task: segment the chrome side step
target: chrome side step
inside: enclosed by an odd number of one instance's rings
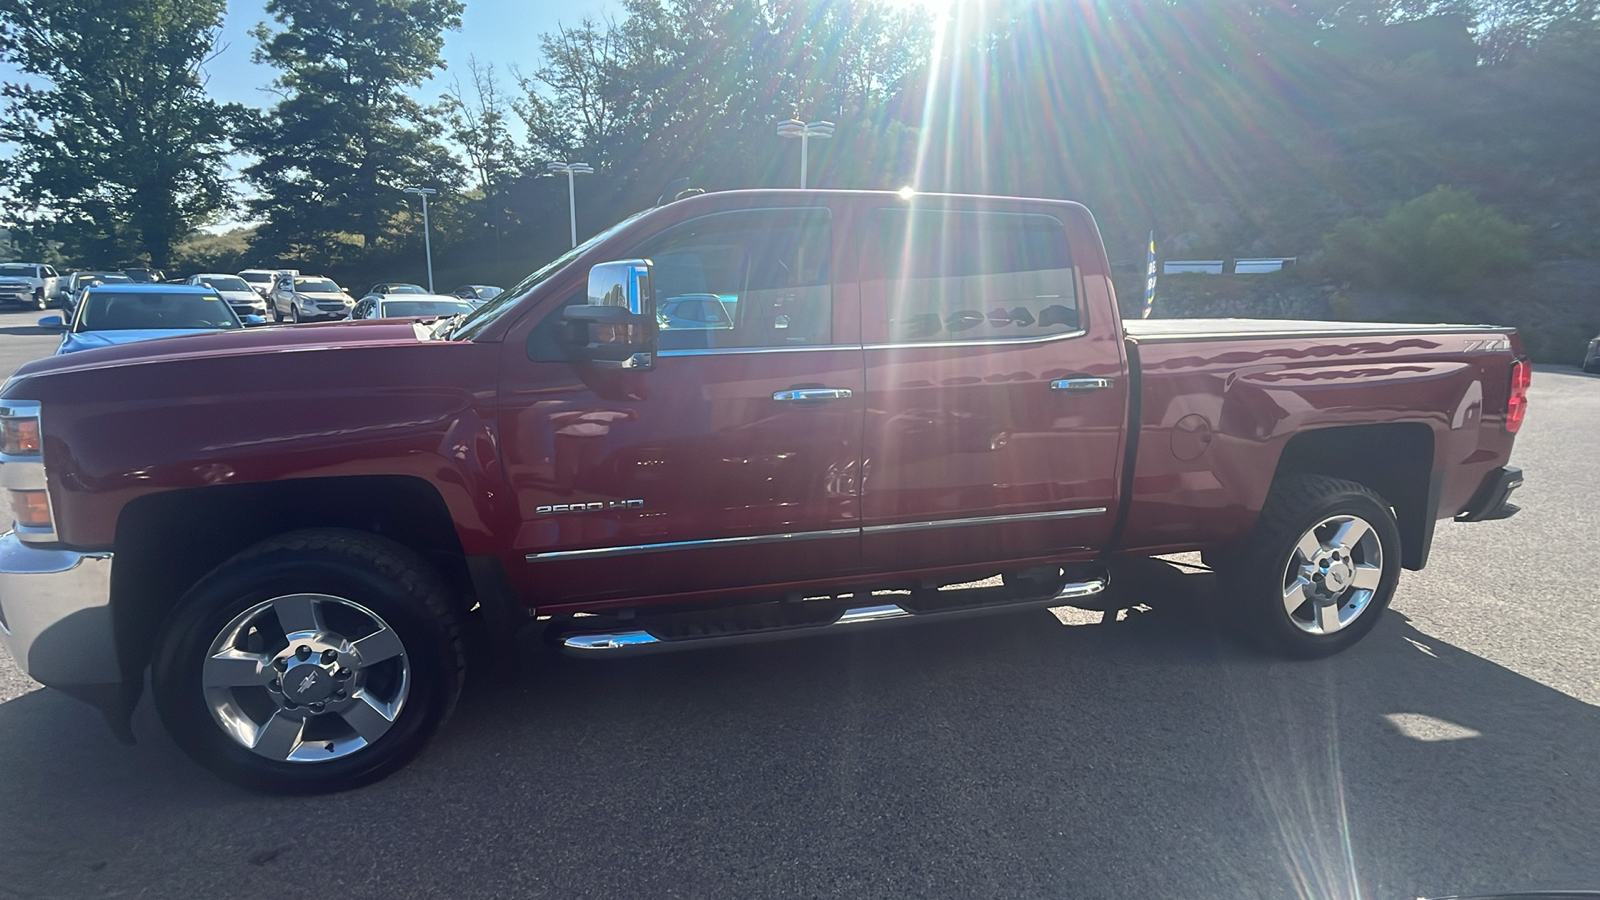
[[[1108,589],[1109,575],[1101,575],[1089,580],[1069,583],[1051,597],[967,605],[920,613],[892,604],[848,608],[831,622],[686,638],[660,638],[645,630],[574,634],[562,638],[557,646],[566,655],[585,657],[614,657],[646,655],[672,651],[772,641],[861,630],[874,625],[953,620],[1033,608],[1047,608],[1098,595]]]

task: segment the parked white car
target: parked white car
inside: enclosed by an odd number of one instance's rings
[[[49,302],[59,299],[59,279],[56,271],[50,265],[25,263],[0,263],[0,303],[17,303],[43,311]]]
[[[249,284],[251,288],[265,300],[269,298],[272,289],[279,274],[278,270],[248,269],[236,274]]]
[[[200,273],[192,276],[186,280],[185,284],[209,287],[216,291],[242,320],[247,316],[255,315],[265,319],[267,312],[266,301],[241,276],[221,273]]]

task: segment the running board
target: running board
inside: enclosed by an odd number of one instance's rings
[[[660,638],[646,630],[576,633],[563,636],[556,645],[563,654],[581,657],[616,657],[645,655],[683,650],[783,640],[803,637],[859,631],[875,626],[961,619],[1027,609],[1069,605],[1076,601],[1102,594],[1108,588],[1109,576],[1103,574],[1086,581],[1068,583],[1050,597],[961,605],[954,604],[936,609],[914,611],[895,604],[888,604],[848,608],[832,621],[694,637]]]

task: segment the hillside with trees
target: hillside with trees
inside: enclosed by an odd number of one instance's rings
[[[677,178],[708,190],[793,185],[799,143],[776,138],[775,121],[792,116],[838,122],[836,138],[812,144],[812,186],[1006,193],[1080,199],[1096,212],[1113,258],[1138,262],[1151,229],[1163,257],[1298,256],[1298,270],[1245,284],[1164,278],[1156,314],[1214,313],[1498,320],[1523,326],[1538,356],[1564,361],[1600,323],[1600,161],[1591,150],[1600,134],[1600,0],[1250,0],[1230,4],[1176,0],[988,0],[941,21],[875,0],[628,0],[616,20],[580,22],[541,37],[537,62],[477,59],[432,102],[416,100],[463,8],[457,0],[272,0],[256,54],[277,68],[280,100],[268,110],[210,107],[196,87],[221,9],[193,0],[0,0],[0,55],[53,87],[6,86],[0,138],[16,150],[0,163],[1,219],[20,248],[66,262],[174,258],[173,243],[230,211],[254,224],[224,241],[200,235],[175,251],[186,265],[292,265],[322,269],[348,283],[420,274],[421,222],[399,187],[424,181],[442,191],[431,208],[438,279],[510,283],[566,247],[566,182],[544,175],[549,160],[585,160],[598,170],[580,183],[579,233],[587,234],[652,203]],[[136,18],[142,38],[96,52],[144,75],[125,86],[95,83],[60,22],[113,15]],[[177,118],[196,131],[174,159],[158,154]],[[224,151],[245,155],[248,191],[224,182]],[[206,130],[223,116],[240,117],[233,147]],[[105,163],[119,141],[135,149],[121,165]],[[119,91],[153,106],[133,116]],[[170,9],[195,7],[180,27]]]

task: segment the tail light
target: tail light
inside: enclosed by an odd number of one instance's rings
[[[1527,411],[1527,393],[1531,383],[1531,363],[1526,359],[1518,359],[1512,365],[1510,373],[1510,390],[1504,428],[1508,433],[1515,434],[1519,431]]]

